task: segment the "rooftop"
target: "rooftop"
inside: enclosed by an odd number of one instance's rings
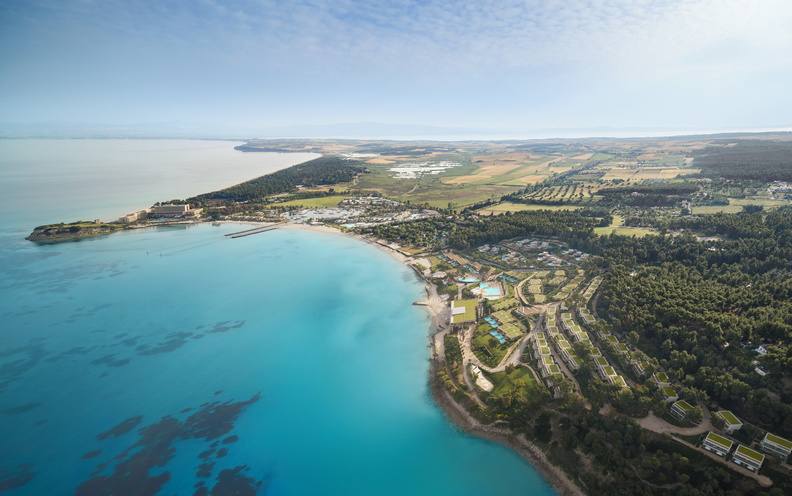
[[[743,445],[738,445],[736,452],[745,457],[753,460],[758,463],[762,463],[765,457],[761,454],[756,451],[749,448]]]
[[[792,441],[791,441],[769,433],[767,433],[765,437],[766,441],[772,442],[781,446],[787,449],[792,449]]]
[[[743,425],[732,412],[728,411],[720,411],[715,413],[726,421],[728,425]]]
[[[724,437],[712,432],[710,432],[705,439],[720,445],[727,449],[731,449],[734,443],[730,440]]]

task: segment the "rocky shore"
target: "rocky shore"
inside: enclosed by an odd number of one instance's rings
[[[84,238],[108,234],[124,228],[111,225],[100,225],[92,226],[60,225],[38,227],[25,239],[31,241],[43,243],[50,243],[72,241]]]
[[[431,380],[434,376],[436,370],[432,369],[430,373],[430,388],[435,401],[450,421],[460,429],[474,436],[501,444],[513,450],[523,457],[540,472],[548,483],[562,496],[585,496],[585,492],[580,489],[563,471],[548,460],[543,452],[529,441],[522,435],[516,435],[509,429],[482,424],[453,399],[447,390],[442,387],[437,381]]]

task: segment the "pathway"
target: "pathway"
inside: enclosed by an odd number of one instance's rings
[[[687,428],[675,426],[659,418],[651,411],[646,417],[634,419],[640,426],[648,430],[659,433],[674,433],[686,436],[699,435],[709,431],[714,430],[711,423],[711,416],[709,411],[706,407],[702,407],[703,416],[701,422],[696,426]]]

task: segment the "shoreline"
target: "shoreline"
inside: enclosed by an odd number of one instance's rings
[[[469,435],[493,442],[512,450],[534,467],[547,484],[553,488],[560,496],[585,496],[586,494],[578,485],[573,482],[565,472],[550,462],[541,450],[521,435],[515,435],[509,430],[482,424],[453,399],[447,391],[438,385],[433,379],[435,372],[436,361],[432,359],[427,379],[431,395],[435,403],[446,418],[456,427]],[[286,224],[276,229],[297,229],[310,230],[344,236],[361,241],[378,248],[396,259],[408,267],[414,268],[408,257],[371,239],[357,234],[349,233],[323,225],[319,226],[300,224]],[[431,323],[429,336],[432,349],[436,354],[434,335],[443,329],[445,322],[442,318],[445,307],[445,302],[437,298],[430,283],[423,279],[428,302],[427,309]]]

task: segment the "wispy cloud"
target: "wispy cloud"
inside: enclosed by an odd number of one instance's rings
[[[398,102],[423,99],[428,106],[464,107],[475,111],[472,99],[484,100],[478,115],[493,115],[508,110],[507,100],[520,97],[517,107],[537,113],[543,104],[592,99],[645,94],[658,100],[689,100],[706,87],[722,86],[724,94],[740,92],[745,85],[763,84],[761,74],[788,79],[792,70],[792,4],[785,0],[458,0],[267,0],[81,1],[27,0],[0,4],[0,71],[13,76],[6,80],[6,91],[24,87],[25,78],[41,74],[31,67],[49,64],[61,70],[71,67],[87,81],[93,77],[102,84],[124,86],[119,79],[131,81],[127,92],[143,87],[186,100],[216,94],[223,89],[245,99],[277,90],[285,99],[291,94],[335,95],[341,100],[333,108],[353,107],[357,98],[383,107],[383,94]],[[781,90],[770,84],[767,89],[777,95]]]

